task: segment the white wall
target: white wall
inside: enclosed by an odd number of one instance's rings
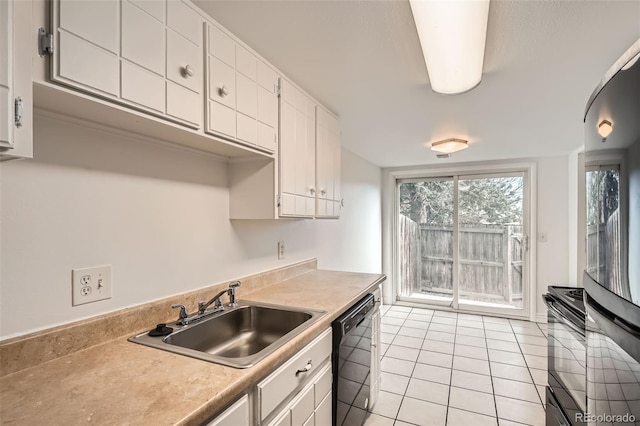
[[[215,158],[174,148],[150,144],[101,130],[91,129],[38,116],[34,130],[35,159],[4,163],[0,166],[1,190],[0,339],[6,338],[188,291],[241,276],[315,257],[320,267],[380,273],[380,169],[343,149],[342,177],[345,206],[342,219],[338,221],[299,220],[229,221],[228,209],[227,166]],[[71,269],[103,264],[113,264],[113,298],[108,300],[75,307],[71,307]],[[285,240],[287,253],[285,260],[276,260],[277,240]]]
[[[547,313],[546,307],[541,300],[542,294],[546,293],[549,285],[567,286],[576,282],[570,283],[570,277],[575,280],[575,274],[570,276],[570,270],[576,270],[576,256],[569,251],[575,250],[575,246],[570,247],[570,240],[575,234],[570,225],[570,207],[575,208],[577,202],[569,192],[578,179],[570,178],[570,173],[574,173],[578,168],[570,166],[570,161],[577,161],[577,156],[560,156],[537,159],[537,227],[538,233],[547,232],[548,242],[537,242],[537,285],[535,294],[537,319],[542,321],[546,319]]]

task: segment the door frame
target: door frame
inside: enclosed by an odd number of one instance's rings
[[[384,302],[390,304],[397,303],[402,305],[418,307],[428,307],[427,305],[409,300],[398,300],[397,291],[400,272],[398,266],[398,219],[399,209],[397,187],[397,179],[405,179],[434,178],[447,176],[466,175],[483,175],[498,173],[523,172],[528,183],[525,187],[524,200],[528,201],[529,208],[525,210],[524,222],[529,224],[528,243],[529,249],[523,260],[527,265],[527,273],[523,277],[527,282],[528,291],[523,296],[523,309],[521,315],[508,315],[505,311],[495,312],[486,311],[488,315],[492,314],[536,321],[537,283],[536,279],[537,237],[537,186],[536,163],[532,162],[497,162],[451,166],[436,166],[415,168],[391,168],[383,170],[383,195],[382,199],[383,215],[382,221],[383,235],[383,271],[388,275],[389,283],[383,290]],[[445,306],[431,306],[438,309],[447,310],[455,310]],[[475,311],[466,309],[463,311],[472,313]]]

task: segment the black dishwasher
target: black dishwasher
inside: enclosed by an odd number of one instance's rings
[[[377,306],[373,294],[368,294],[355,304],[347,311],[333,322],[333,350],[332,355],[333,389],[332,397],[333,425],[340,426],[358,426],[363,424],[369,408],[370,392],[369,382],[371,373],[372,316]]]

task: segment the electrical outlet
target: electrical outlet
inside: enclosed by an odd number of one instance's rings
[[[282,239],[281,241],[278,241],[278,259],[284,259],[285,257],[285,243]]]
[[[106,265],[72,270],[72,306],[74,306],[111,298],[111,293],[112,287],[111,278],[112,274],[111,269],[111,265]]]

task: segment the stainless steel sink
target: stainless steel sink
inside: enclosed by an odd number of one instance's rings
[[[327,312],[310,310],[253,302],[239,301],[237,307],[224,310],[198,322],[183,326],[174,322],[166,325],[175,329],[172,333],[163,337],[153,337],[147,332],[130,337],[130,341],[160,349],[238,368],[246,368],[251,367],[313,324]]]

